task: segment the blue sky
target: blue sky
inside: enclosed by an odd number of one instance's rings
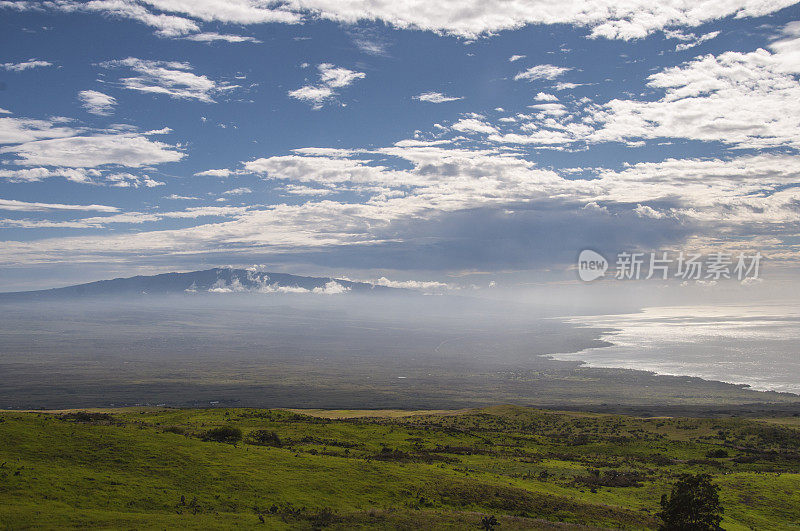
[[[661,2],[631,2],[624,8],[603,1],[581,2],[408,2],[296,0],[278,4],[254,1],[110,0],[47,2],[0,1],[0,264],[5,290],[136,273],[254,263],[289,272],[347,275],[356,278],[487,279],[514,272],[529,278],[563,278],[579,250],[588,247],[612,254],[624,249],[670,249],[731,252],[761,250],[776,266],[791,270],[797,264],[800,211],[800,8],[791,1]]]

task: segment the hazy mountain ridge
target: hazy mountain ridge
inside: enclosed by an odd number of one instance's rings
[[[52,289],[29,291],[0,293],[0,300],[26,300],[60,298],[89,297],[138,294],[143,295],[217,293],[304,293],[333,295],[351,292],[358,293],[377,291],[384,293],[405,291],[400,289],[328,277],[310,277],[281,273],[274,273],[232,268],[213,268],[208,270],[179,273],[174,272],[148,276],[138,276],[99,281]]]

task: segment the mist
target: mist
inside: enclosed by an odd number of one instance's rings
[[[582,306],[577,298],[542,297],[528,302],[463,295],[429,295],[391,289],[385,293],[322,295],[311,294],[245,293],[116,296],[44,301],[2,303],[4,318],[0,325],[0,407],[18,409],[146,405],[282,407],[465,407],[504,402],[550,406],[590,406],[604,403],[647,404],[662,386],[665,405],[676,389],[724,403],[726,397],[758,401],[757,394],[739,386],[682,377],[663,377],[640,371],[585,368],[579,359],[559,361],[550,356],[611,346],[603,337],[614,330],[569,320],[567,315],[610,313],[608,304],[588,296]],[[614,312],[633,312],[641,309],[634,302],[614,302]]]

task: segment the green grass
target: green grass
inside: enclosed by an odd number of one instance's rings
[[[795,419],[681,418],[650,418],[547,411],[500,405],[486,409],[419,414],[299,411],[242,409],[117,409],[83,417],[60,413],[0,412],[0,526],[8,529],[84,527],[101,528],[293,529],[332,528],[479,529],[482,516],[495,514],[504,529],[612,528],[643,529],[656,527],[659,498],[682,472],[710,472],[721,489],[726,529],[800,529],[800,426]],[[206,430],[228,425],[242,430],[245,439],[236,445],[202,440]],[[256,430],[275,431],[281,447],[254,445],[248,435]],[[728,457],[708,458],[709,451],[725,449]]]

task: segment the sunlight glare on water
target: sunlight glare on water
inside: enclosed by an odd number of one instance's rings
[[[595,348],[572,354],[556,354],[554,358],[568,360],[581,360],[594,367],[617,367],[652,371],[660,374],[696,376],[708,379],[748,385],[755,389],[800,393],[800,306],[778,305],[752,306],[691,306],[646,308],[641,313],[616,315],[586,316],[568,318],[569,322],[580,325],[608,329],[602,338],[611,343],[610,347]]]

